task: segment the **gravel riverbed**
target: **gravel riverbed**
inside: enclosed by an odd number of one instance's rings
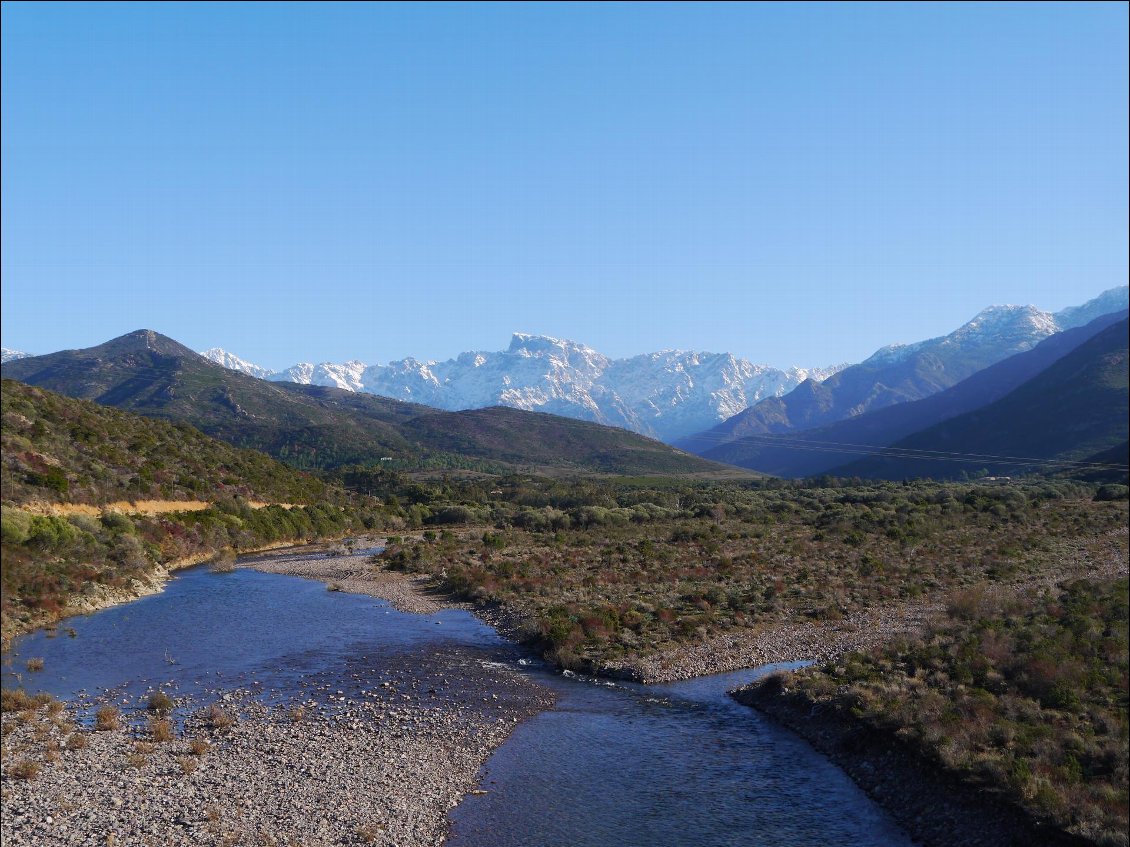
[[[272,705],[246,691],[218,693],[213,704],[194,703],[173,719],[174,739],[158,743],[141,704],[123,714],[123,728],[100,732],[80,725],[81,705],[52,714],[48,706],[4,715],[3,812],[0,835],[7,845],[438,845],[445,840],[448,810],[475,786],[479,768],[520,721],[553,704],[547,691],[482,657],[452,648],[410,668],[390,668],[353,688],[315,680],[299,699]],[[228,728],[211,713],[213,705],[235,721]],[[23,779],[29,761],[39,768],[35,779]],[[86,715],[99,702],[87,701]]]

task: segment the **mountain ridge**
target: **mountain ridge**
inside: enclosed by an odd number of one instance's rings
[[[713,451],[721,444],[755,435],[783,434],[822,427],[875,410],[926,397],[953,386],[982,369],[1032,347],[1063,328],[1073,328],[1088,315],[1125,309],[1130,301],[1130,286],[1107,290],[1086,303],[1054,314],[1029,306],[989,306],[949,334],[907,345],[889,345],[860,363],[841,370],[819,383],[809,380],[782,397],[766,399],[706,431],[674,442],[677,447],[702,455]]]
[[[449,412],[384,397],[325,387],[266,381],[222,367],[172,339],[150,330],[137,330],[94,347],[11,361],[3,365],[3,375],[69,396],[168,420],[188,423],[208,435],[239,447],[252,447],[299,468],[331,468],[353,463],[370,464],[392,455],[411,462],[458,452],[455,461],[504,462],[586,471],[615,469],[623,473],[674,472],[717,472],[720,466],[624,430],[545,415],[519,419],[515,409],[503,409],[488,416]],[[543,442],[522,441],[522,426],[538,430]],[[573,436],[578,426],[584,429],[584,439]]]
[[[584,344],[546,335],[515,331],[505,351],[467,351],[443,362],[408,357],[381,365],[369,365],[357,360],[341,363],[300,363],[268,376],[270,380],[323,385],[421,403],[452,412],[499,405],[530,411],[542,411],[619,427],[669,441],[732,415],[762,397],[784,393],[807,378],[824,378],[844,366],[780,369],[757,364],[730,354],[667,349],[614,360]],[[263,370],[218,347],[203,353],[220,364],[229,361],[248,374]]]
[[[820,427],[776,435],[759,435],[724,443],[704,453],[704,457],[766,473],[788,477],[804,477],[827,473],[837,466],[855,461],[859,452],[877,451],[917,431],[981,407],[1001,398],[1109,326],[1127,317],[1125,310],[1101,316],[1089,323],[1051,335],[1034,347],[981,370],[949,388],[918,400],[886,407]]]
[[[1128,440],[1130,391],[1130,320],[1124,317],[1104,328],[999,399],[901,438],[876,455],[843,465],[829,472],[839,475],[886,479],[925,476],[941,479],[954,478],[971,469],[1006,475],[1058,463],[1070,464],[1113,449]],[[935,459],[925,457],[932,452],[940,455]]]

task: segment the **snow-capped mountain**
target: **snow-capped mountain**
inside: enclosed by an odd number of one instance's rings
[[[501,405],[609,424],[667,440],[671,440],[713,425],[763,398],[783,394],[807,378],[823,379],[839,368],[781,370],[752,363],[729,354],[665,351],[616,360],[577,342],[524,333],[515,333],[507,350],[494,352],[467,352],[447,361],[422,361],[410,358],[370,367],[359,361],[313,364],[304,362],[273,374],[217,347],[201,354],[218,364],[263,378],[367,392],[448,410],[458,410]]]
[[[1110,289],[1079,306],[1068,307],[1056,313],[1045,312],[1033,306],[999,305],[987,307],[968,322],[947,336],[909,344],[893,344],[881,348],[864,362],[873,364],[894,363],[906,359],[924,347],[939,345],[952,347],[991,346],[1012,352],[1020,352],[1030,348],[1049,335],[1083,325],[1100,316],[1127,308],[1130,297],[1130,285]]]
[[[466,352],[451,360],[423,362],[412,358],[367,367],[356,361],[343,364],[297,365],[270,377],[275,380],[332,386],[382,395],[452,411],[498,405],[556,414],[618,426],[666,440],[712,425],[761,398],[784,393],[809,376],[821,378],[835,372],[836,368],[780,370],[748,362],[729,355],[665,351],[616,361],[577,342],[524,333],[515,333],[507,350],[495,352]]]
[[[614,360],[583,344],[541,335],[515,333],[506,351],[466,353],[445,361],[423,361],[413,358],[368,366],[361,362],[300,364],[273,374],[217,348],[202,354],[222,365],[265,378],[367,392],[451,411],[499,405],[557,414],[622,427],[670,442],[707,430],[765,400],[782,397],[806,381],[806,392],[848,367],[775,369],[730,355],[669,350]],[[991,363],[1030,348],[1049,335],[1127,306],[1127,287],[1110,290],[1083,305],[1052,314],[1030,306],[991,306],[949,335],[921,342],[885,346],[852,370],[867,373],[902,366],[909,372],[876,384],[867,383],[842,414],[853,414],[930,394]],[[835,419],[835,408],[822,411]]]
[[[272,376],[272,371],[246,361],[218,347],[214,347],[200,353],[200,355],[228,369],[238,371],[262,379],[266,379]]]
[[[357,361],[351,361],[343,364],[323,363],[317,365],[310,363],[300,363],[267,377],[274,381],[283,381],[301,384],[328,386],[356,392],[365,390],[362,384],[362,375],[366,368],[364,363]]]
[[[1079,306],[1065,308],[1053,316],[1060,331],[1084,325],[1102,315],[1112,313],[1127,308],[1130,301],[1130,287],[1124,286],[1110,289],[1089,301]]]
[[[34,354],[8,349],[10,348],[0,348],[0,364],[19,359],[31,357]]]
[[[717,426],[677,443],[679,447],[705,455],[723,444],[753,435],[779,434],[821,427],[888,407],[933,395],[1006,358],[1031,349],[1047,337],[1098,316],[1127,308],[1130,287],[1107,291],[1083,305],[1052,314],[1031,306],[990,306],[949,334],[917,343],[885,346],[860,364],[849,367],[820,382],[804,383],[788,395],[758,402]]]

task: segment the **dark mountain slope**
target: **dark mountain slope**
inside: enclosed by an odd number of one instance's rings
[[[503,407],[491,407],[452,413],[435,413],[416,417],[400,428],[405,436],[439,450],[470,455],[518,465],[573,467],[605,473],[634,474],[657,473],[690,473],[722,470],[718,466],[673,449],[665,444],[616,427],[599,426],[572,419]]]
[[[219,367],[173,340],[149,330],[134,332],[93,348],[62,352],[10,362],[3,365],[3,375],[70,396],[154,417],[186,422],[211,436],[242,447],[258,449],[298,467],[328,467],[408,448],[390,420],[409,416],[425,407],[398,408],[402,404],[376,397],[362,414],[342,414],[333,399],[264,381]]]
[[[1054,318],[1032,307],[998,306],[984,310],[969,322],[948,335],[911,345],[884,348],[862,363],[847,368],[819,383],[809,379],[785,396],[763,400],[705,433],[675,443],[681,448],[702,455],[723,443],[747,436],[812,429],[872,411],[926,397],[950,387],[986,367],[1028,349],[1055,332]]]
[[[840,465],[855,461],[871,447],[884,447],[917,431],[989,404],[1006,395],[1109,326],[1127,317],[1127,310],[1095,319],[1086,325],[1050,336],[1033,348],[982,370],[950,388],[920,400],[899,404],[834,423],[828,426],[782,435],[761,435],[723,444],[703,453],[704,457],[780,476],[799,477],[818,475]]]
[[[1013,475],[1023,471],[1047,468],[1059,460],[1081,460],[1125,442],[1130,434],[1130,370],[1128,366],[1128,321],[1124,319],[1108,327],[999,401],[916,433],[893,444],[889,453],[844,465],[832,472],[838,475],[884,478],[924,477],[955,478],[965,471],[984,470],[997,475]],[[928,459],[895,455],[896,451],[944,451],[949,457]],[[969,461],[955,461],[965,455]]]

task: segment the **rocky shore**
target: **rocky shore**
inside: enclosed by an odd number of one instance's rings
[[[363,542],[361,551],[327,549],[324,545],[296,548],[279,554],[241,556],[236,566],[253,568],[265,572],[317,579],[338,590],[378,597],[385,600],[400,611],[421,614],[432,614],[446,608],[472,609],[469,604],[460,603],[430,590],[428,578],[381,570],[371,562],[372,551],[380,542],[379,538]]]
[[[985,788],[969,785],[946,773],[937,764],[927,761],[892,734],[873,730],[840,711],[811,701],[799,691],[790,690],[785,675],[776,675],[731,693],[736,700],[761,711],[799,735],[844,770],[867,793],[882,806],[924,847],[1085,847],[1094,843],[1047,826]]]
[[[604,665],[599,673],[649,684],[674,681],[776,663],[804,661],[822,661],[853,651],[864,650],[898,636],[919,631],[940,608],[934,604],[925,602],[917,605],[903,604],[865,611],[838,621],[789,622],[753,629],[724,633],[700,642],[682,645],[672,650],[643,656],[618,664]]]
[[[355,673],[356,687],[314,679],[302,698],[274,705],[245,691],[217,693],[213,704],[180,704],[172,719],[173,739],[162,741],[140,702],[124,715],[122,728],[100,731],[79,725],[99,701],[68,706],[48,705],[4,715],[2,840],[6,847],[50,845],[399,845],[440,845],[446,837],[447,813],[475,784],[479,768],[518,722],[552,705],[548,693],[519,675],[470,652],[453,649],[407,667],[385,666],[378,675]]]

